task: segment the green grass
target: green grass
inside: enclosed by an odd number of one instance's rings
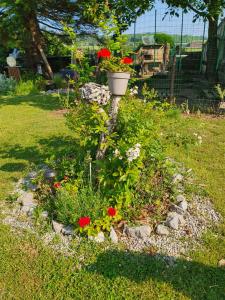
[[[16,235],[7,226],[0,224],[0,299],[61,299],[166,299],[172,299],[221,300],[225,299],[225,270],[217,267],[218,260],[225,256],[225,231],[220,230],[216,233],[208,233],[205,237],[200,250],[190,254],[192,261],[179,259],[176,266],[172,268],[167,266],[164,262],[144,253],[127,252],[120,247],[110,248],[89,243],[74,244],[75,255],[71,257],[64,257],[43,246],[33,234]],[[0,187],[2,201],[10,190],[13,182],[23,175],[30,163],[36,163],[43,162],[53,150],[58,153],[64,148],[70,146],[72,142],[70,133],[64,124],[63,116],[54,112],[60,107],[56,98],[49,96],[27,96],[14,98],[8,97],[2,97],[0,101],[0,135],[1,140],[0,151]],[[167,126],[183,132],[197,132],[203,136],[203,144],[198,147],[190,147],[189,152],[170,146],[167,151],[171,155],[184,162],[188,167],[192,167],[198,176],[200,182],[205,184],[218,210],[225,216],[224,203],[224,193],[225,139],[224,134],[225,120],[219,120],[199,118],[183,118],[176,123],[172,121]]]

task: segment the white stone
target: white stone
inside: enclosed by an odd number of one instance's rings
[[[168,227],[162,224],[159,224],[156,229],[156,233],[159,235],[169,235],[169,232]]]
[[[137,237],[143,239],[144,239],[150,236],[151,232],[152,232],[152,228],[148,225],[143,225],[141,226],[133,227],[129,228],[131,227],[126,227],[125,229],[125,233],[129,236],[133,238]]]
[[[105,241],[105,237],[103,232],[101,230],[97,235],[93,237],[94,236],[89,236],[88,239],[94,241],[98,243],[101,243]]]
[[[110,234],[110,238],[113,244],[114,242],[115,244],[118,243],[118,237],[113,227],[111,227]]]
[[[59,234],[60,233],[61,233],[63,226],[64,225],[60,223],[53,220],[52,221],[52,225],[55,232]]]

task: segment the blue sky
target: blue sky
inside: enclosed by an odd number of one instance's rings
[[[163,21],[163,18],[167,9],[167,5],[158,2],[156,5],[157,21],[157,32],[162,32],[170,34],[181,34],[181,13],[179,18],[174,16],[172,17],[168,15]],[[193,35],[201,37],[203,36],[204,23],[202,19],[197,20],[195,23],[192,22],[194,13],[188,13],[184,15],[184,19],[183,34]],[[136,26],[136,33],[145,33],[149,32],[153,33],[155,26],[155,8],[149,12],[147,12],[143,15],[137,19]],[[126,33],[133,33],[134,29],[134,25],[131,25],[129,29],[128,29]],[[206,36],[207,34],[207,25],[206,27]]]

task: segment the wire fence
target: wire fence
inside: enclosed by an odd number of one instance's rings
[[[195,17],[195,13],[185,13],[182,9],[178,10],[178,14],[173,16],[167,13],[168,9],[164,4],[158,4],[154,10],[147,12],[136,20],[125,33],[128,37],[128,46],[133,48],[136,65],[136,73],[138,77],[138,82],[140,85],[145,82],[152,88],[156,89],[161,97],[176,101],[176,103],[191,110],[212,111],[218,111],[220,100],[214,85],[207,81],[205,77],[206,67],[206,51],[208,35],[208,22],[202,18],[198,18],[194,21]],[[219,55],[217,63],[217,68],[224,78],[225,65],[225,27],[222,19],[219,28],[219,41],[218,45]],[[220,81],[225,84],[225,78]],[[224,65],[224,69],[221,70],[221,65]]]

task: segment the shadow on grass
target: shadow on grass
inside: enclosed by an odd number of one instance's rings
[[[199,299],[220,300],[225,299],[225,269],[223,268],[209,266],[193,261],[188,261],[178,258],[173,266],[169,266],[166,261],[170,260],[170,257],[162,256],[152,256],[142,253],[126,252],[114,250],[109,250],[99,255],[95,263],[87,266],[87,271],[101,275],[111,280],[124,277],[134,282],[139,283],[146,281],[150,279],[162,283],[166,283],[173,287],[173,289],[192,299],[201,300]]]
[[[16,106],[21,104],[25,104],[43,109],[44,110],[54,110],[62,108],[62,105],[61,105],[58,97],[53,95],[45,95],[37,94],[35,95],[13,96],[10,96],[0,97],[0,108],[7,105],[14,105]]]
[[[38,164],[43,162],[54,154],[56,157],[60,157],[66,154],[70,154],[79,151],[79,147],[71,137],[67,136],[54,136],[47,139],[41,139],[37,142],[35,146],[24,147],[19,144],[11,145],[8,148],[4,147],[4,149],[0,149],[0,157],[4,159],[24,160],[30,163]],[[1,166],[0,170],[8,172],[14,172],[23,169],[25,166],[25,164],[18,162],[12,163],[7,163]]]

